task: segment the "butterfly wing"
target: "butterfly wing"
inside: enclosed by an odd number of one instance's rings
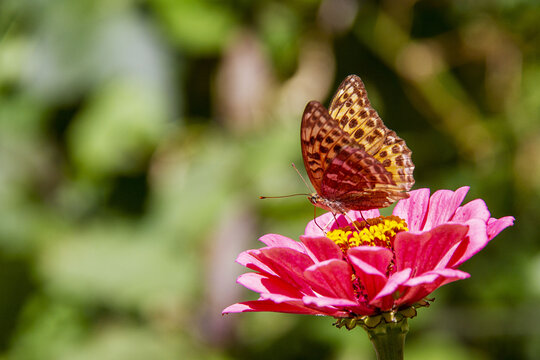
[[[337,121],[331,117],[323,105],[316,101],[311,101],[307,105],[304,111],[301,127],[301,143],[304,165],[311,182],[318,194],[322,196],[322,181],[326,170],[332,161],[344,146],[352,144],[350,136],[339,127]]]
[[[365,151],[362,147],[355,144],[343,148],[332,161],[324,173],[322,181],[321,194],[324,198],[340,203],[342,207],[353,210],[365,210],[385,207],[390,205],[397,200],[409,197],[406,193],[395,191],[395,183],[392,178],[392,174],[376,159]]]
[[[392,131],[385,127],[377,113],[370,105],[365,88],[359,77],[353,75],[346,78],[333,98],[329,113],[320,102],[312,101],[305,108],[301,126],[301,141],[304,164],[309,177],[319,196],[326,200],[323,207],[333,209],[343,209],[364,210],[385,207],[400,199],[409,197],[404,191],[408,191],[414,183],[412,175],[414,167],[410,156],[411,152],[402,140]]]
[[[401,198],[400,192],[410,190],[414,183],[413,173],[414,167],[411,158],[411,151],[397,134],[385,126],[376,111],[371,107],[364,84],[358,76],[350,75],[342,82],[331,103],[329,112],[331,117],[336,120],[338,125],[342,130],[350,135],[351,140],[360,146],[370,155],[383,165],[385,170],[391,174],[391,185],[385,183],[375,187],[376,191],[390,192],[391,197]]]
[[[340,203],[349,209],[362,210],[387,206],[396,200],[389,201],[383,190],[387,187],[395,185],[392,180],[392,174],[385,169],[382,164],[366,152],[361,144],[356,143],[349,134],[339,127],[336,120],[332,118],[324,106],[318,102],[312,101],[307,105],[303,116],[301,130],[302,152],[305,167],[309,177],[318,194],[325,199]]]

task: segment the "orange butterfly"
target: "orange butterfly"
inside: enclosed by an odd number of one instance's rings
[[[409,198],[407,192],[414,184],[413,172],[414,168],[411,158],[411,151],[397,134],[385,126],[376,111],[371,107],[364,84],[358,76],[350,75],[341,84],[331,103],[329,112],[320,102],[310,101],[304,111],[301,127],[301,145],[304,164],[309,177],[316,191],[307,198],[315,205],[335,213],[344,213],[348,210],[365,210],[385,207],[400,199]]]

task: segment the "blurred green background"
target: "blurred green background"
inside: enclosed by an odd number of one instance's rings
[[[307,101],[315,99],[326,103],[346,74],[358,74],[365,82],[372,102],[387,125],[405,139],[414,153],[416,187],[449,188],[471,185],[467,199],[484,198],[494,216],[515,215],[517,222],[461,268],[473,277],[437,290],[434,304],[412,320],[406,346],[407,359],[540,359],[540,257],[538,235],[540,218],[540,7],[535,0],[452,1],[405,1],[305,0],[278,1],[142,0],[1,0],[0,5],[0,359],[375,359],[364,331],[332,328],[330,318],[275,314],[220,315],[226,305],[257,297],[234,282],[244,269],[233,261],[240,251],[261,246],[256,238],[271,231],[297,239],[314,210],[304,197],[261,201],[257,195],[282,195],[306,190],[289,163],[302,164],[299,141],[300,116]]]

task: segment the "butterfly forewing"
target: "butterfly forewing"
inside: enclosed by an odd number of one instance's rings
[[[337,119],[339,127],[351,135],[352,139],[382,164],[392,175],[398,191],[408,191],[414,184],[413,172],[414,168],[411,158],[411,151],[406,145],[403,139],[399,138],[396,133],[385,126],[376,111],[372,108],[367,96],[367,92],[362,81],[358,76],[350,75],[340,85],[331,103],[329,112],[332,118]]]
[[[322,181],[325,172],[331,162],[343,147],[351,144],[350,136],[340,129],[335,119],[331,118],[324,106],[316,101],[312,101],[306,105],[303,117],[301,128],[301,137],[302,153],[305,167],[311,182],[319,195],[322,191]]]
[[[370,155],[374,155],[382,146],[387,130],[376,112],[371,106],[367,97],[366,91],[360,79],[355,76],[348,76],[342,83],[332,101],[329,112],[332,118],[336,119],[340,128],[349,133],[355,141],[363,146]]]

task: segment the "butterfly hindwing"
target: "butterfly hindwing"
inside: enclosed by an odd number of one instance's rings
[[[392,179],[392,175],[383,167],[381,163],[368,154],[362,149],[356,146],[350,146],[344,148],[331,163],[324,174],[322,184],[321,195],[325,198],[336,200],[349,209],[356,210],[363,210],[388,206],[394,201],[389,198],[388,192],[395,184]],[[405,196],[407,194],[399,193]]]

